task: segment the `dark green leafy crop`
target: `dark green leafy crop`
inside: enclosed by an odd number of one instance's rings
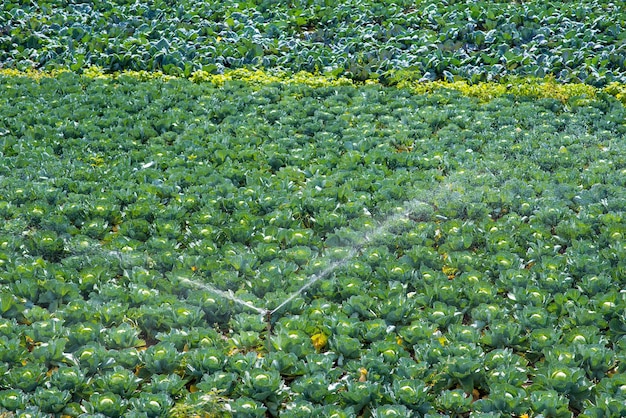
[[[171,343],[161,343],[150,347],[143,353],[143,360],[147,371],[152,374],[169,373],[173,372],[179,365],[180,354]]]
[[[254,3],[202,4],[186,1],[175,5],[157,1],[138,6],[124,2],[108,2],[77,6],[51,0],[30,7],[11,0],[3,4],[0,37],[2,63],[19,68],[65,68],[79,72],[96,65],[109,71],[132,70],[162,71],[167,74],[190,76],[197,70],[215,73],[231,68],[253,67],[274,68],[344,75],[356,80],[380,79],[391,84],[409,78],[430,80],[441,79],[491,80],[510,75],[526,75],[541,77],[551,74],[561,79],[604,84],[611,81],[624,81],[624,53],[620,38],[624,10],[607,1],[589,1],[547,5],[541,2],[435,2],[417,6],[409,2],[349,1],[336,4],[299,3],[294,5]],[[169,125],[166,118],[148,129],[136,128],[138,133],[145,135]],[[274,169],[280,168],[285,160],[278,156],[268,159]],[[229,105],[213,113],[218,118],[228,115]],[[81,130],[68,126],[67,134]]]
[[[1,391],[0,404],[4,408],[9,411],[14,411],[22,409],[27,405],[29,398],[21,389],[7,389]]]
[[[566,101],[506,95],[483,103],[445,89],[426,96],[378,85],[310,87],[278,83],[252,86],[235,80],[220,87],[178,79],[140,81],[129,76],[101,79],[64,74],[49,78],[0,77],[0,359],[1,406],[10,412],[106,416],[228,412],[236,416],[335,416],[485,415],[620,416],[624,403],[624,257],[624,107],[611,95]]]
[[[59,390],[55,388],[50,389],[46,389],[42,387],[38,387],[33,396],[33,403],[38,406],[42,412],[51,413],[58,413],[62,411],[71,398],[71,393],[67,390]]]
[[[108,392],[110,393],[95,393],[89,397],[89,401],[84,403],[84,408],[91,414],[100,414],[111,417],[119,417],[126,411],[127,405],[123,398],[116,394]]]

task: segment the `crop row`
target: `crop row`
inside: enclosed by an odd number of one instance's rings
[[[626,299],[623,292],[626,264],[624,106],[607,94],[586,101],[534,100],[506,95],[484,103],[446,90],[427,95],[373,85],[313,87],[272,83],[254,88],[233,80],[220,87],[184,80],[94,79],[66,73],[50,78],[0,77],[0,286],[0,406],[6,410],[70,415],[153,416],[229,409],[237,416],[357,416],[426,416],[430,414],[541,414],[562,417],[624,415],[626,378],[623,373]],[[212,290],[227,292],[263,311],[274,310],[316,276],[319,280],[268,318]]]
[[[512,78],[495,82],[480,82],[471,84],[463,80],[454,82],[438,81],[428,82],[416,80],[413,72],[400,70],[390,73],[391,77],[388,81],[389,85],[408,90],[415,94],[428,94],[444,90],[452,90],[466,96],[478,99],[483,103],[504,96],[513,96],[527,99],[554,99],[564,102],[569,102],[576,106],[587,103],[599,96],[609,95],[626,104],[626,85],[617,82],[613,82],[601,88],[582,83],[559,83],[553,77],[537,78],[532,77]],[[216,87],[221,87],[228,82],[237,82],[245,84],[253,90],[263,86],[279,84],[294,85],[313,88],[341,86],[378,85],[382,87],[382,83],[371,80],[361,83],[342,77],[314,74],[306,72],[291,73],[283,71],[274,71],[270,72],[262,70],[235,69],[221,74],[213,74],[200,70],[194,72],[187,78],[195,83],[209,83]],[[100,67],[89,67],[81,74],[87,78],[109,79],[114,81],[120,78],[133,79],[137,81],[159,80],[168,81],[182,77],[163,74],[162,72],[134,71],[125,70],[120,72],[106,73]],[[9,77],[25,77],[37,80],[44,78],[54,78],[71,71],[63,69],[49,71],[5,69],[0,69],[0,76]]]
[[[550,73],[561,81],[579,81],[598,85],[625,80],[624,11],[618,4],[604,0],[589,0],[574,2],[499,2],[471,1],[418,3],[402,0],[391,2],[353,0],[339,3],[321,1],[173,2],[154,0],[140,3],[108,0],[91,3],[55,0],[40,1],[32,4],[12,0],[3,2],[0,12],[0,60],[6,66],[21,68],[70,68],[77,72],[96,64],[109,72],[124,70],[161,70],[169,74],[189,75],[196,69],[218,74],[229,68],[255,67],[339,74],[358,80],[385,78],[390,70],[409,69],[425,80],[461,78],[472,82],[487,81],[513,75],[542,77]]]

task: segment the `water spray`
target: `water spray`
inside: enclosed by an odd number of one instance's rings
[[[279,311],[320,280],[324,280],[336,270],[346,265],[366,247],[370,245],[388,232],[391,227],[402,220],[408,220],[417,207],[421,205],[431,206],[427,203],[419,200],[412,200],[405,204],[398,213],[388,217],[376,227],[364,233],[359,241],[353,244],[349,252],[342,258],[331,263],[321,271],[310,276],[309,280],[302,286],[291,294],[277,306],[272,309],[260,308],[251,303],[240,298],[235,295],[232,290],[225,291],[218,289],[211,285],[186,278],[181,278],[180,281],[191,286],[203,289],[223,298],[227,299],[261,315],[266,324],[267,330],[267,351],[271,352],[271,345],[270,336],[272,332],[272,316]]]

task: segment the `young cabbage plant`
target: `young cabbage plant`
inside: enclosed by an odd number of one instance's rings
[[[181,355],[172,343],[159,343],[150,347],[145,351],[143,353],[143,359],[145,366],[145,370],[150,373],[156,374],[163,373],[165,374],[170,373],[180,366],[179,362]]]
[[[0,337],[6,340],[10,340],[13,338],[18,336],[20,331],[21,331],[23,326],[18,324],[18,322],[14,319],[10,319],[0,318]]]
[[[397,365],[394,371],[393,379],[409,379],[424,380],[427,375],[431,372],[430,366],[425,362],[421,361],[417,361],[410,357],[401,357],[398,361]]]
[[[185,366],[189,374],[198,378],[202,377],[206,373],[212,373],[222,370],[225,364],[225,356],[223,350],[215,347],[205,347],[191,350],[184,354]]]
[[[264,344],[259,332],[253,331],[240,331],[240,332],[232,334],[231,338],[233,345],[239,349],[246,350],[254,349],[258,348],[263,347]]]
[[[371,382],[367,381],[363,382],[355,381],[348,381],[346,385],[346,390],[341,393],[341,398],[346,405],[353,407],[355,411],[360,411],[367,406],[374,406],[381,396],[381,386],[376,382]]]
[[[316,373],[304,376],[297,379],[291,384],[291,389],[295,392],[300,394],[307,400],[320,404],[325,404],[332,403],[331,401],[337,396],[329,390],[330,381],[324,373]]]
[[[474,327],[466,325],[460,324],[453,324],[448,327],[448,331],[446,335],[449,340],[461,343],[466,343],[474,345],[478,345],[480,338],[480,331]]]
[[[69,301],[64,307],[63,312],[66,325],[69,325],[77,327],[83,325],[91,325],[98,322],[98,313],[93,308],[92,303],[81,299]],[[67,335],[70,340],[70,344],[72,344],[72,339],[71,335]],[[84,345],[83,343],[78,345]]]
[[[56,262],[60,261],[65,254],[65,245],[62,237],[59,236],[56,232],[48,230],[40,230],[35,232],[34,232],[27,243],[27,248],[35,255],[40,256],[49,261]]]
[[[382,340],[372,342],[370,348],[370,352],[375,355],[382,357],[385,363],[391,365],[396,365],[399,359],[403,357],[408,357],[409,355],[407,352],[397,340],[388,341]]]
[[[108,349],[121,349],[135,347],[139,347],[145,345],[145,341],[139,338],[140,331],[127,322],[123,322],[122,324],[116,327],[107,328],[104,334],[104,341]]]
[[[383,356],[375,354],[371,352],[366,352],[361,358],[350,360],[343,365],[344,370],[346,370],[356,379],[360,381],[364,380],[382,383],[387,382],[393,370],[393,364],[385,362]]]
[[[465,414],[470,411],[472,402],[472,397],[460,389],[456,389],[452,390],[445,390],[440,393],[435,400],[435,404],[438,411],[447,414],[451,414],[454,416]]]
[[[584,370],[576,367],[571,367],[559,362],[550,362],[543,366],[538,367],[531,389],[536,390],[554,390],[561,394],[567,395],[570,401],[570,406],[581,409],[584,404],[592,395],[593,383],[587,379]]]
[[[296,397],[293,401],[286,404],[283,409],[280,410],[280,416],[290,418],[307,418],[313,416],[318,416],[320,408],[312,403],[305,400]]]
[[[217,390],[224,396],[230,396],[233,392],[238,378],[238,374],[221,371],[211,373],[207,373],[202,376],[201,382],[196,385],[199,390],[208,393]]]
[[[614,368],[617,364],[616,359],[615,352],[607,347],[603,344],[583,344],[574,346],[577,357],[582,363],[582,367],[586,372],[588,378],[592,381],[596,381],[601,379],[606,376],[608,372]]]
[[[38,363],[27,363],[26,365],[14,367],[7,372],[2,376],[3,386],[22,390],[25,392],[31,392],[43,382],[45,378],[45,371],[46,367],[42,364]]]
[[[117,418],[121,416],[126,412],[128,405],[126,401],[119,395],[108,392],[103,393],[95,393],[90,396],[89,401],[84,401],[83,406],[88,414],[101,414],[108,417]]]
[[[610,276],[607,274],[599,273],[601,274],[588,274],[582,277],[582,280],[577,283],[578,285],[585,294],[591,297],[597,295],[605,293],[612,285],[613,282]]]
[[[486,383],[489,385],[494,385],[499,383],[505,381],[512,385],[516,387],[520,387],[528,381],[528,371],[524,369],[513,367],[509,367],[499,366],[498,368],[491,369],[486,372]]]
[[[292,261],[301,266],[307,264],[314,256],[313,252],[310,247],[302,245],[298,245],[285,250],[285,256],[287,260]]]
[[[21,278],[20,280],[16,280],[10,284],[10,293],[12,294],[29,305],[38,302],[43,289],[33,278]]]
[[[469,306],[478,306],[482,304],[490,304],[495,302],[497,289],[489,282],[482,280],[476,280],[466,287],[464,292],[468,300]],[[469,279],[477,276],[471,275],[465,277]],[[463,276],[458,279],[463,281]]]
[[[391,324],[396,324],[405,323],[414,317],[415,305],[414,300],[403,294],[394,296],[390,296],[379,303],[377,307],[381,317]]]
[[[280,375],[277,371],[271,370],[266,371],[258,369],[254,369],[244,373],[241,383],[238,387],[240,391],[243,395],[259,401],[264,401],[269,398],[279,397],[283,383]]]
[[[321,408],[320,412],[320,416],[339,418],[351,418],[357,416],[354,406],[343,407],[345,406],[331,405],[326,405]]]
[[[487,345],[495,348],[518,347],[526,338],[522,332],[521,327],[518,323],[510,322],[499,323],[490,325],[489,329],[485,331],[482,342]]]
[[[563,395],[554,390],[538,390],[540,391],[535,391],[530,394],[530,403],[533,412],[547,417],[562,418],[569,418],[573,417],[573,413],[569,408],[569,400]]]
[[[432,399],[428,393],[428,389],[423,381],[412,379],[395,379],[392,384],[393,395],[396,401],[409,408],[422,414],[426,413],[430,409]]]
[[[66,404],[70,401],[72,396],[69,390],[60,390],[56,388],[45,388],[40,386],[36,389],[32,399],[33,403],[38,406],[41,410],[43,412],[54,414],[60,413],[64,408]]]
[[[150,382],[142,386],[142,391],[143,391],[155,394],[161,393],[165,393],[173,397],[179,397],[184,390],[187,383],[187,381],[177,374],[174,373],[170,374],[156,374],[151,376]]]
[[[623,399],[611,397],[610,395],[602,394],[597,396],[594,403],[587,403],[587,407],[579,416],[583,417],[598,418],[609,416],[614,417],[612,416],[619,417],[626,416],[626,405]]]
[[[547,324],[554,324],[555,319],[554,315],[550,315],[544,308],[528,306],[524,306],[520,311],[515,313],[514,316],[522,326],[528,330],[531,330],[539,328],[549,328]]]
[[[267,407],[260,402],[250,398],[246,397],[240,397],[235,400],[229,404],[230,409],[237,417],[248,418],[262,418],[266,417]]]
[[[533,353],[533,357],[537,355],[537,353],[541,353],[545,350],[555,346],[561,341],[562,336],[562,332],[560,329],[544,328],[539,328],[532,330],[528,338],[530,347]]]
[[[109,231],[110,231],[111,227],[108,222],[101,218],[93,218],[83,224],[80,230],[82,234],[86,235],[90,238],[97,240],[102,240]]]
[[[306,373],[312,375],[321,372],[332,376],[333,370],[337,370],[336,363],[338,359],[338,355],[333,352],[326,352],[322,353],[316,353],[310,354],[305,357],[305,367]]]
[[[88,386],[88,380],[83,371],[79,367],[75,366],[67,367],[69,366],[61,366],[50,376],[50,384],[60,390],[69,390],[75,393],[81,393],[87,390]]]
[[[117,366],[111,370],[102,375],[98,376],[93,383],[98,392],[110,392],[126,398],[131,397],[138,388],[143,379],[139,378],[130,370]]]
[[[38,406],[34,405],[27,405],[23,410],[19,410],[17,415],[15,416],[23,417],[23,416],[27,417],[38,418],[46,418],[50,416],[50,414],[42,411]]]
[[[580,359],[577,357],[575,349],[577,347],[573,344],[559,344],[552,347],[548,348],[544,350],[544,355],[546,360],[546,364],[558,364],[569,367],[576,368],[581,364]]]
[[[421,319],[413,321],[410,325],[404,326],[399,328],[399,335],[405,343],[411,346],[422,342],[431,340],[437,329],[437,325],[427,321]]]
[[[383,405],[375,408],[372,412],[372,418],[393,418],[408,417],[412,415],[412,411],[404,405]]]
[[[125,368],[134,370],[141,364],[142,358],[140,349],[134,348],[126,348],[128,349],[114,350],[109,350],[109,353],[115,364]]]
[[[445,303],[437,301],[433,303],[431,308],[425,311],[427,317],[431,322],[436,324],[440,327],[444,329],[451,325],[460,323],[463,318],[462,312],[452,305],[448,305]]]
[[[28,350],[24,346],[22,342],[19,338],[10,338],[6,336],[0,336],[0,362],[8,363],[9,366],[20,364],[25,360],[28,355]]]
[[[334,335],[330,341],[330,345],[333,350],[343,358],[357,358],[360,354],[362,347],[361,343],[358,339],[342,335]]]
[[[67,338],[58,338],[45,343],[42,343],[33,349],[32,353],[32,357],[48,365],[53,365],[57,366],[63,363],[74,364],[76,359],[70,354],[65,352],[65,348],[67,343]]]
[[[138,397],[132,398],[130,402],[133,412],[140,414],[144,414],[149,417],[165,417],[169,416],[170,410],[174,402],[168,394],[164,393],[154,393],[140,392]]]
[[[75,352],[74,354],[78,361],[82,370],[88,373],[93,373],[110,368],[114,365],[115,361],[100,344],[90,343],[89,344]]]
[[[333,312],[324,319],[324,327],[327,328],[332,335],[343,335],[355,338],[360,337],[363,332],[363,327],[365,322],[358,321],[354,318],[350,318],[341,312]]]
[[[304,357],[316,351],[311,341],[311,337],[303,331],[299,330],[292,330],[280,327],[270,338],[273,349],[289,353],[293,353],[300,358]]]
[[[608,328],[609,324],[601,313],[591,309],[587,306],[580,306],[578,307],[574,307],[570,312],[570,317],[568,318],[572,325],[576,327],[594,327],[597,329],[603,329]]]
[[[458,355],[448,359],[445,363],[444,368],[444,373],[448,375],[449,380],[462,388],[467,393],[472,393],[474,389],[478,389],[482,384],[484,382],[485,374],[481,359],[471,356]]]
[[[294,377],[303,375],[306,373],[305,369],[305,365],[294,353],[276,352],[269,352],[266,357],[266,362],[272,370],[278,371],[283,377]]]
[[[622,373],[618,373],[609,377],[605,377],[598,382],[595,388],[595,392],[598,394],[605,394],[612,398],[619,400],[626,401],[626,374]]]
[[[66,333],[68,340],[67,350],[73,351],[92,342],[100,342],[102,327],[100,324],[87,322],[77,323],[70,326]]]
[[[506,383],[497,383],[489,388],[489,396],[479,400],[474,403],[473,408],[475,411],[486,412],[494,412],[505,415],[510,415],[519,416],[529,410],[529,405],[527,399],[527,393],[524,389],[510,385]]]
[[[26,407],[30,400],[30,396],[20,389],[6,389],[0,391],[0,406],[8,411],[16,411],[22,409]]]
[[[58,338],[62,335],[64,331],[63,320],[56,318],[52,318],[42,321],[38,321],[31,324],[28,333],[33,340],[37,342],[46,342],[54,338]]]
[[[227,358],[225,369],[226,371],[233,372],[239,374],[243,374],[247,371],[251,370],[258,366],[258,355],[254,352],[250,352],[244,353],[238,352],[233,355]]]
[[[263,321],[259,319],[261,319],[258,314],[238,313],[232,317],[230,321],[230,325],[233,330],[238,332],[243,331],[251,331],[262,332],[267,329],[267,324]]]

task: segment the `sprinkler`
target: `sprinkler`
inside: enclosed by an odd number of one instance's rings
[[[414,200],[405,204],[398,213],[389,216],[376,227],[366,231],[362,234],[362,238],[356,242],[352,243],[351,247],[347,254],[342,258],[331,263],[323,270],[310,276],[308,281],[298,289],[292,293],[277,306],[273,309],[260,308],[249,302],[238,297],[230,290],[226,291],[220,290],[208,284],[186,278],[180,278],[182,282],[195,287],[210,291],[212,293],[227,299],[243,307],[256,312],[261,315],[262,320],[266,322],[267,337],[267,352],[272,352],[271,341],[271,337],[273,329],[272,324],[272,318],[275,314],[316,283],[327,278],[336,270],[344,266],[360,253],[365,248],[375,242],[382,236],[389,232],[390,228],[401,221],[411,219],[411,216],[419,205],[429,205],[419,200]]]

